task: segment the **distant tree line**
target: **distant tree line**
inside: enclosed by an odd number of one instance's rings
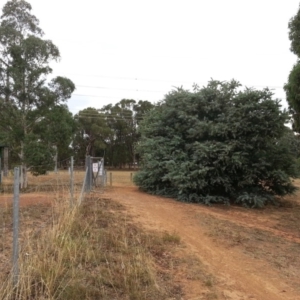
[[[137,101],[130,99],[124,99],[115,104],[109,104],[100,109],[90,107],[80,111],[74,118],[77,130],[76,130],[72,144],[72,147],[76,158],[81,159],[87,155],[105,157],[106,165],[119,168],[128,167],[134,167],[138,165],[139,161],[139,154],[135,151],[141,134],[138,131],[138,127],[145,115],[155,106],[148,101]]]

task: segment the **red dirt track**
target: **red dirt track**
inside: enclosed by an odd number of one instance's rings
[[[300,210],[297,196],[290,198],[286,205],[279,207],[272,206],[259,210],[252,210],[239,207],[218,205],[211,207],[201,205],[181,203],[174,200],[150,195],[139,191],[136,187],[116,187],[106,191],[104,196],[125,205],[128,211],[140,225],[148,229],[163,230],[177,233],[186,245],[186,252],[195,254],[202,262],[215,279],[214,285],[216,292],[217,299],[244,299],[271,300],[288,299],[293,300],[300,299],[300,260],[299,256],[300,244]],[[182,279],[186,287],[187,299],[207,299],[203,293],[203,288],[190,284],[186,280]]]

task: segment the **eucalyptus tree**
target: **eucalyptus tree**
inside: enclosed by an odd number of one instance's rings
[[[77,128],[75,136],[73,143],[73,147],[76,154],[76,159],[84,159],[85,155],[98,156],[103,156],[108,143],[109,137],[111,134],[111,130],[108,125],[104,115],[95,108],[89,107],[82,110],[74,116],[77,123]]]
[[[138,155],[135,150],[139,139],[139,134],[137,130],[139,124],[147,112],[152,109],[154,105],[148,101],[141,100],[137,102],[132,99],[123,99],[115,104],[110,104],[106,105],[100,109],[89,107],[80,111],[75,117],[77,125],[77,129],[73,143],[73,147],[76,154],[77,159],[84,158],[85,155],[97,156],[101,156],[105,155],[106,161],[112,166],[121,167],[126,164],[133,165]]]
[[[46,132],[42,132],[38,129],[41,123],[47,122],[49,116],[60,106],[65,104],[66,100],[70,98],[75,87],[72,81],[63,77],[58,77],[47,80],[52,71],[49,65],[50,61],[57,61],[60,57],[59,49],[49,40],[43,39],[44,34],[39,25],[39,21],[31,12],[32,6],[24,0],[11,0],[5,4],[2,11],[0,27],[0,127],[6,135],[6,142],[12,151],[17,154],[20,162],[23,176],[22,186],[27,187],[27,169],[31,167],[35,174],[46,171],[42,168],[39,172],[36,164],[44,162],[48,169],[51,164],[53,152],[52,146],[56,143]],[[32,150],[36,149],[36,154],[40,158],[28,157]]]
[[[139,134],[137,129],[145,114],[152,109],[154,105],[148,101],[139,100],[138,102],[132,99],[123,99],[114,105],[110,104],[103,107],[101,111],[105,115],[108,126],[112,129],[112,133],[109,140],[109,147],[107,153],[108,158],[111,164],[115,166],[121,166],[127,164],[135,166],[136,160],[139,156],[136,152],[136,147],[139,140]]]
[[[53,154],[54,153],[55,169],[57,169],[57,161],[62,161],[66,162],[66,159],[73,155],[71,146],[76,130],[76,124],[72,114],[69,110],[67,106],[62,104],[51,107],[44,113],[43,117],[39,120],[38,125],[33,131],[34,135],[40,137],[39,141],[31,141],[31,149],[27,157],[32,167],[31,170],[35,172],[35,174],[40,174],[45,173],[48,169],[48,165],[44,163],[48,158],[49,162],[49,165],[53,165]],[[37,161],[36,154],[40,152],[35,144],[41,144],[40,141],[43,141],[45,145],[47,145],[48,149],[52,154],[48,155],[40,155],[41,161]]]
[[[107,154],[108,160],[112,165],[122,167],[122,165],[127,164],[133,161],[133,156],[132,145],[135,133],[133,129],[135,125],[135,122],[133,112],[133,107],[135,103],[135,100],[129,99],[123,99],[114,105],[110,104],[103,107],[101,110],[104,114],[106,118],[106,122],[111,129],[113,134],[110,137],[109,144],[109,148]]]

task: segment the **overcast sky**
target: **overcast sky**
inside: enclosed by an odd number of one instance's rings
[[[76,91],[68,103],[70,110],[74,113],[89,106],[99,108],[110,103],[115,103],[125,98],[155,102],[163,99],[164,95],[174,87],[179,86],[190,89],[193,83],[204,86],[211,78],[223,81],[235,79],[246,86],[259,88],[268,87],[273,88],[276,97],[282,99],[285,106],[283,86],[296,59],[290,51],[290,42],[288,38],[288,21],[298,12],[299,0],[153,0],[88,0],[82,1],[60,0],[27,0],[33,7],[32,11],[40,21],[40,25],[46,34],[58,47],[61,53],[61,62],[52,65],[55,74],[69,77],[76,84]],[[1,8],[7,1],[0,0]]]

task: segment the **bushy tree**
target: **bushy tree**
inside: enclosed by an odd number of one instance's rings
[[[211,81],[207,86],[199,89],[196,85],[193,92],[182,89],[178,89],[168,94],[163,101],[148,114],[140,127],[141,138],[139,152],[142,158],[142,169],[135,177],[136,184],[142,189],[150,193],[177,198],[182,201],[210,204],[218,202],[227,203],[240,203],[247,206],[260,207],[270,200],[274,200],[277,195],[281,196],[291,193],[295,190],[290,178],[298,176],[295,153],[289,145],[296,140],[289,134],[290,139],[285,138],[289,132],[285,124],[289,118],[287,112],[281,110],[279,101],[272,99],[272,93],[267,89],[261,91],[247,88],[243,90],[236,81],[225,83]]]

